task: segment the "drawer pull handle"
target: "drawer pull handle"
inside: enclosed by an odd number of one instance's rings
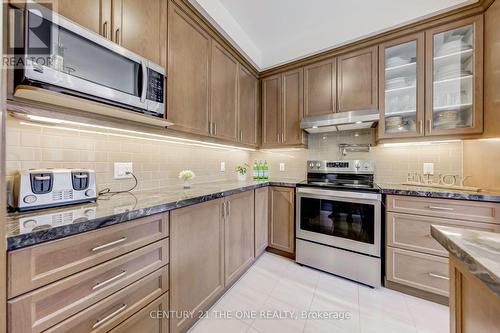
[[[104,281],[100,282],[96,284],[92,287],[92,290],[95,290],[100,288],[108,284],[113,281],[118,279],[122,277],[127,273],[126,271],[122,271],[122,272]]]
[[[445,207],[435,206],[429,205],[428,208],[431,209],[435,210],[450,211],[454,211],[454,209],[453,208]]]
[[[108,247],[118,244],[125,241],[128,238],[124,237],[122,238],[117,240],[103,245],[98,246],[92,249],[93,252],[95,252]]]
[[[122,306],[102,319],[98,319],[94,325],[91,327],[94,329],[98,327],[114,317],[115,316],[122,312],[127,306],[128,305],[124,304]]]
[[[441,279],[445,280],[449,280],[449,277],[444,276],[442,275],[436,274],[429,272],[428,275],[432,277]]]

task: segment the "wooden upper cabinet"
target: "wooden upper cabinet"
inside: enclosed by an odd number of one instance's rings
[[[230,284],[240,277],[243,272],[250,266],[254,258],[254,191],[247,191],[245,192],[229,196],[224,200],[227,208],[225,216],[225,247],[224,251],[225,255],[225,286]]]
[[[68,0],[57,0],[52,2],[53,10],[72,21],[92,31],[100,34],[109,39],[111,28],[111,0],[86,0],[82,1]]]
[[[370,109],[378,109],[378,64],[377,60],[378,56],[378,46],[368,48],[341,55],[338,58],[337,92],[338,102],[337,112],[341,112]]]
[[[420,137],[424,135],[424,112],[425,108],[424,91],[425,87],[424,74],[425,68],[424,33],[422,32],[384,43],[379,46],[379,101],[381,118],[378,127],[378,138]]]
[[[170,237],[170,307],[172,311],[191,311],[195,316],[175,316],[170,319],[170,333],[186,332],[197,319],[201,312],[206,310],[220,295],[224,289],[224,238],[223,199],[217,199],[171,211]]]
[[[113,28],[111,38],[113,41],[138,54],[162,66],[166,66],[167,17],[167,2],[160,0],[149,0],[145,1],[127,0],[113,0]],[[87,1],[78,1],[82,3]]]
[[[301,67],[300,69],[289,71],[282,74],[282,117],[281,144],[301,144],[303,141],[303,132],[300,127],[300,122],[303,116],[303,70]]]
[[[234,141],[238,138],[237,113],[237,98],[238,62],[232,55],[216,42],[212,41],[211,85],[211,127],[212,125],[211,133],[213,136]]]
[[[280,123],[281,119],[281,110],[282,106],[281,93],[281,75],[279,74],[263,79],[262,82],[262,143],[263,146],[276,146],[280,143],[281,135],[281,127]]]
[[[437,27],[426,31],[426,135],[474,134],[483,132],[483,15],[479,15]]]
[[[332,58],[321,62],[309,65],[304,68],[304,116],[314,116],[332,113],[336,112],[336,58]]]
[[[203,29],[173,3],[169,1],[168,38],[168,73],[167,84],[168,98],[167,119],[176,124],[171,128],[179,130],[205,135],[209,134],[209,78],[211,43],[211,39],[207,32]]]
[[[295,243],[294,229],[295,224],[294,213],[294,204],[295,192],[294,188],[276,187],[269,187],[270,203],[270,222],[269,226],[270,230],[269,237],[269,247],[290,253],[294,253]]]
[[[239,112],[239,139],[241,143],[253,145],[258,145],[258,139],[257,123],[258,119],[258,81],[245,67],[240,65],[239,70],[238,92],[239,94],[238,106]]]

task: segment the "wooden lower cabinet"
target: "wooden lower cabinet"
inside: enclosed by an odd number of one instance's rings
[[[110,333],[169,333],[169,321],[167,316],[169,309],[169,294],[168,292],[163,295],[138,312],[110,331]]]
[[[171,211],[170,238],[170,258],[171,280],[170,292],[171,296],[170,302],[171,310],[178,314],[184,311],[192,311],[196,316],[190,317],[173,316],[170,322],[170,331],[174,333],[179,332],[186,332],[198,318],[196,314],[200,311],[206,310],[221,294],[224,289],[224,237],[223,200],[218,199]]]
[[[230,285],[251,265],[255,257],[254,254],[254,191],[248,191],[227,197],[225,201],[226,211],[224,220],[225,222],[225,246],[224,250],[225,254],[225,285]]]
[[[263,253],[267,247],[269,243],[269,212],[268,214],[269,206],[269,192],[268,187],[263,187],[255,190],[255,257],[257,257]]]
[[[289,253],[294,253],[294,229],[295,224],[294,213],[295,188],[279,187],[269,187],[270,206],[269,247]]]
[[[481,281],[474,275],[454,256],[450,254],[450,333],[496,333],[500,332],[500,298],[494,293]]]

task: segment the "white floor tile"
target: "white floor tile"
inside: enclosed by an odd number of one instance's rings
[[[404,296],[410,313],[419,333],[445,333],[449,332],[449,324],[450,320],[449,313],[449,308],[446,306],[438,304],[418,298],[410,296]]]
[[[248,271],[219,301],[210,311],[231,312],[236,319],[207,318],[200,321],[190,332],[195,333],[229,332],[266,333],[294,332],[319,333],[445,333],[449,332],[449,320],[448,307],[409,296],[384,288],[374,289],[322,272],[298,265],[288,259],[265,252]],[[351,319],[314,319],[318,313],[332,313],[336,311],[350,311]],[[266,314],[275,314],[279,311],[293,311],[298,315],[295,320],[288,317],[283,319],[266,319],[262,311],[274,311]],[[236,315],[236,310],[240,313],[252,311],[257,314],[257,319],[242,318]],[[308,311],[308,318],[299,317],[303,311]]]
[[[270,298],[263,307],[264,315],[254,321],[252,327],[263,333],[275,333],[279,332],[294,333],[302,333],[305,325],[305,320],[300,318],[300,314],[301,310],[283,302]],[[282,316],[282,318],[272,318],[278,315]]]

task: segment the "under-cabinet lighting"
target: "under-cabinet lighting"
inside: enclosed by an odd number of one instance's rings
[[[431,141],[413,142],[409,142],[389,143],[385,143],[381,145],[384,147],[396,147],[417,146],[426,146],[440,144],[445,144],[457,142],[461,142],[463,140],[442,140],[438,141]]]
[[[68,131],[81,132],[95,134],[104,134],[114,136],[148,140],[153,141],[202,147],[215,149],[230,150],[255,151],[256,149],[221,144],[205,142],[197,140],[144,132],[98,125],[77,122],[46,117],[21,114],[16,113],[14,117],[28,120],[29,122],[21,121],[22,125],[42,127],[57,129]],[[78,126],[79,128],[56,126],[54,125],[69,125]],[[82,129],[81,127],[86,127],[105,131],[99,131]]]
[[[495,142],[500,141],[500,138],[485,138],[483,139],[479,139],[476,141],[484,141],[489,142],[487,141]]]

